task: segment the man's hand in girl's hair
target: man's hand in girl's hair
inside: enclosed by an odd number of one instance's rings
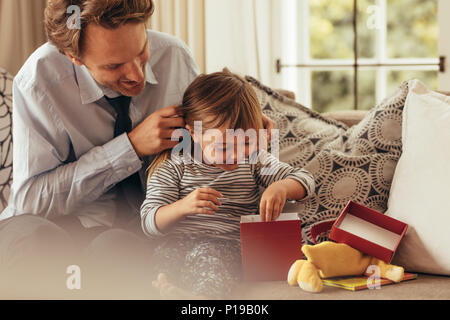
[[[138,156],[141,157],[157,154],[162,151],[173,148],[180,142],[176,141],[171,141],[172,135],[176,129],[185,126],[183,115],[178,106],[170,106],[154,112],[145,119],[134,129],[128,134],[129,139]]]
[[[199,188],[192,192],[184,198],[176,202],[178,211],[181,216],[186,216],[199,214],[203,214],[214,215],[219,208],[218,208],[221,204],[218,198],[223,198],[222,194],[214,189],[210,188]]]

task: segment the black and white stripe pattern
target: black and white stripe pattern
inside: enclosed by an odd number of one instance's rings
[[[250,164],[248,160],[233,171],[225,171],[216,167],[196,162],[186,163],[179,161],[167,160],[154,172],[147,186],[147,196],[141,207],[141,217],[143,230],[149,236],[162,236],[155,226],[155,214],[159,208],[177,201],[185,197],[198,188],[210,187],[218,191],[228,200],[223,202],[214,216],[201,214],[188,217],[172,228],[169,234],[175,236],[191,237],[206,236],[234,240],[240,240],[240,216],[245,215],[257,214],[259,209],[260,187],[266,188],[274,182],[288,178],[297,179],[305,188],[307,195],[303,200],[309,198],[314,192],[315,186],[313,176],[304,169],[296,169],[278,160],[268,153],[268,159],[264,160],[265,166],[260,163]],[[272,164],[269,174],[261,174],[268,164]]]

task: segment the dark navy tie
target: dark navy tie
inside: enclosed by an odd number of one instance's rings
[[[129,108],[131,101],[131,97],[124,96],[120,96],[116,98],[111,98],[105,97],[110,104],[115,110],[117,114],[115,123],[114,132],[114,138],[124,133],[129,133],[132,128],[132,122],[129,116]]]
[[[130,209],[134,205],[130,204],[136,201],[135,197],[140,197],[136,194],[140,194],[142,187],[138,172],[123,180],[116,185],[119,187],[119,192],[124,202],[119,206],[120,212],[114,224],[117,227],[125,227],[131,223],[135,217]],[[123,134],[131,132],[132,128],[132,122],[129,116],[129,110],[131,101],[131,97],[124,96],[120,96],[116,98],[109,98],[105,96],[106,99],[116,112],[116,118],[114,128],[114,138]],[[130,190],[132,194],[127,193],[126,190]],[[125,203],[129,203],[128,207]]]
[[[129,109],[131,101],[131,97],[124,96],[120,96],[116,98],[109,98],[105,96],[110,105],[114,108],[117,114],[114,129],[114,137],[120,136],[122,134],[131,132],[132,128],[132,122],[129,116]],[[129,182],[130,183],[141,188],[141,183],[139,173],[136,173],[121,182],[120,185],[123,190]]]

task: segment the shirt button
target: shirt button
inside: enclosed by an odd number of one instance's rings
[[[130,173],[134,170],[133,169],[130,165],[128,168],[128,172]]]

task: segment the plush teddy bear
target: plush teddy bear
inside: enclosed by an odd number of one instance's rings
[[[368,272],[368,267],[374,265],[380,268],[380,277],[389,279],[395,282],[400,282],[403,278],[405,270],[401,267],[385,263],[378,259],[364,254],[346,244],[326,241],[313,246],[309,245],[302,246],[302,251],[308,260],[297,260],[290,268],[287,279],[289,285],[293,286],[296,285],[300,286],[303,290],[314,293],[321,292],[323,287],[321,278],[326,278],[344,276],[351,276],[370,275]]]

